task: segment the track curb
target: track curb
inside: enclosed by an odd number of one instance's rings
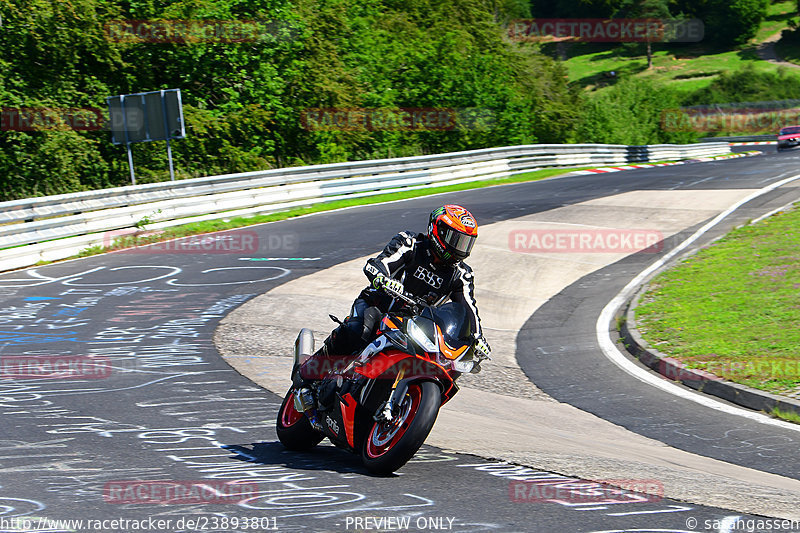
[[[649,283],[645,283],[637,291],[631,300],[626,304],[622,322],[619,331],[625,350],[645,365],[670,381],[677,381],[699,392],[715,396],[746,408],[771,413],[775,408],[800,415],[800,402],[736,383],[724,380],[703,370],[689,368],[678,360],[652,347],[643,338],[637,326],[635,314],[640,298],[649,287]]]
[[[717,156],[694,158],[677,161],[665,162],[658,162],[612,166],[606,166],[576,171],[571,173],[573,175],[586,175],[604,173],[609,173],[628,170],[654,168],[659,167],[679,165],[701,162],[709,162],[761,155],[760,151],[748,151]]]

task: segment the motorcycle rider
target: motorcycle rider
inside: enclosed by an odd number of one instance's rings
[[[379,255],[367,261],[363,270],[370,282],[353,303],[350,314],[328,337],[321,348],[303,365],[307,371],[300,370],[304,378],[314,378],[308,370],[321,360],[330,357],[350,356],[363,350],[371,339],[378,318],[397,304],[391,295],[380,289],[385,288],[401,293],[405,291],[426,300],[430,305],[440,305],[449,298],[465,307],[473,334],[473,345],[479,358],[489,358],[492,351],[483,335],[474,294],[473,272],[463,261],[468,257],[477,237],[477,224],[471,213],[461,206],[449,204],[436,209],[430,214],[427,234],[405,231],[396,235]],[[377,308],[377,312],[369,308]]]

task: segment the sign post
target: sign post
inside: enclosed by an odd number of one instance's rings
[[[185,138],[185,132],[180,89],[171,89],[111,97],[107,98],[113,144],[126,144],[132,184],[136,184],[131,147],[131,143],[165,140],[167,144],[170,178],[174,181],[174,170],[170,140]]]

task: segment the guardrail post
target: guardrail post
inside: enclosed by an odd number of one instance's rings
[[[125,141],[130,171],[131,181],[133,185],[136,185],[132,155],[131,147],[129,140],[127,122],[126,113],[124,113],[124,108],[125,97],[123,94],[120,99],[120,105],[123,111],[122,115],[123,121],[123,127],[125,134]]]

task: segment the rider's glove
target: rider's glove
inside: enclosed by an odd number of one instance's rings
[[[373,281],[373,286],[376,288],[385,288],[391,291],[399,293],[403,293],[404,287],[402,283],[398,280],[393,279],[389,278],[382,274],[378,274]]]
[[[475,352],[481,359],[490,359],[491,349],[488,343],[482,335],[476,336],[473,344]]]

